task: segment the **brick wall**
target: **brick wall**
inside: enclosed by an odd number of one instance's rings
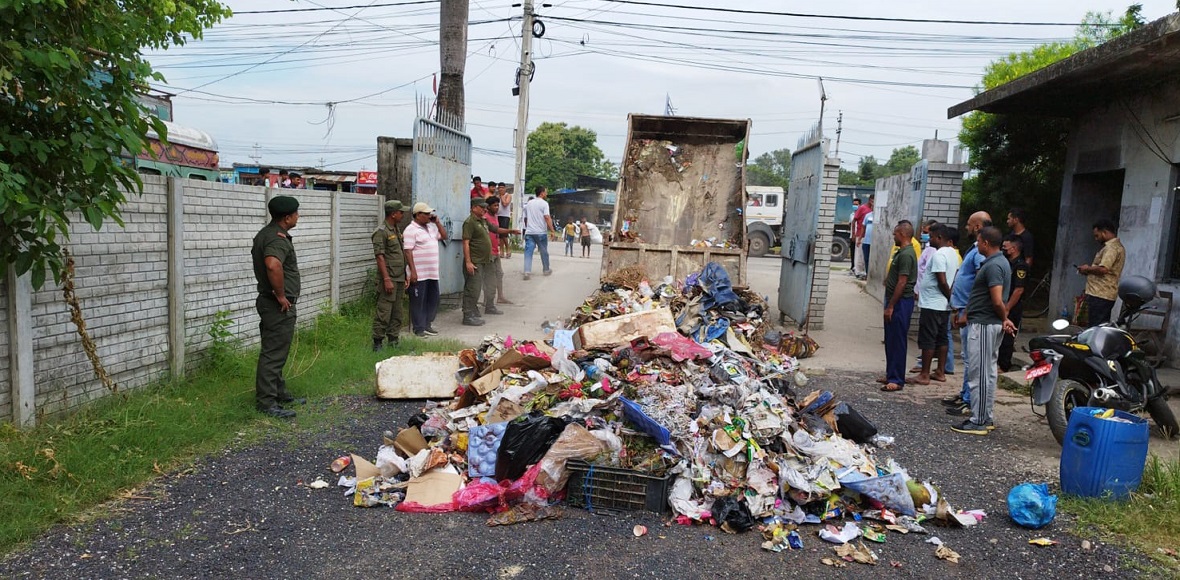
[[[144,176],[144,195],[130,197],[122,210],[124,227],[109,222],[97,232],[81,219],[73,220],[68,245],[76,260],[76,291],[86,322],[104,366],[121,389],[132,389],[172,375],[174,358],[170,339],[169,246],[169,178]],[[182,361],[189,367],[210,341],[208,330],[216,312],[227,311],[232,322],[230,330],[247,345],[258,340],[254,302],[257,293],[249,252],[254,234],[269,221],[265,202],[279,190],[186,180],[178,180],[183,201],[181,217],[173,232],[184,240],[178,256],[184,292],[178,299],[183,325]],[[330,301],[334,293],[346,300],[358,297],[371,262],[369,235],[378,223],[380,199],[370,195],[300,190],[294,193],[300,200],[300,220],[293,234],[303,279],[300,307],[301,323],[310,323],[319,313],[334,306]],[[51,415],[70,410],[106,393],[85,356],[59,287],[51,282],[30,295],[36,412]],[[14,418],[10,338],[7,280],[0,280],[0,422]],[[337,229],[337,256],[332,256],[333,223]],[[337,280],[332,280],[333,262],[339,266]]]
[[[812,289],[809,306],[808,325],[809,330],[823,330],[830,276],[830,255],[832,244],[832,233],[834,224],[837,189],[840,163],[839,159],[827,158],[825,162],[817,228],[817,232]]]

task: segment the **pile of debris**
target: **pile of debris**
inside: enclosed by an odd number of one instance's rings
[[[899,464],[876,453],[893,442],[852,407],[826,391],[804,392],[807,382],[795,359],[765,345],[762,318],[766,303],[755,295],[734,293],[724,270],[712,263],[678,289],[666,280],[653,288],[633,272],[620,271],[570,318],[572,330],[558,329],[553,345],[489,336],[478,347],[458,353],[457,396],[450,402],[429,405],[398,433],[387,432],[374,465],[356,456],[357,478],[340,478],[357,506],[394,505],[402,512],[482,511],[493,513],[489,526],[561,516],[559,502],[609,513],[633,510],[670,511],[681,525],[710,524],[732,533],[760,529],[766,550],[801,549],[800,525],[817,524],[819,538],[842,545],[839,559],[874,563],[877,556],[854,539],[884,542],[887,533],[923,533],[925,519],[963,527],[979,523],[983,513],[954,511],[934,486],[911,477]]]

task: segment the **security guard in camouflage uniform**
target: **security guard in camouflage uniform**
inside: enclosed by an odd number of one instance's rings
[[[372,348],[375,353],[382,348],[383,340],[387,339],[389,348],[399,343],[399,333],[404,324],[402,304],[407,286],[406,265],[402,236],[397,227],[403,219],[404,207],[399,200],[391,200],[384,203],[385,217],[384,222],[372,235],[373,248],[376,256],[379,289],[376,310],[372,327]]]
[[[256,405],[260,412],[277,418],[294,418],[295,412],[284,408],[280,405],[305,403],[307,399],[294,397],[288,392],[282,375],[294,334],[296,321],[296,303],[299,297],[301,280],[290,230],[295,227],[299,217],[297,199],[289,196],[276,196],[267,204],[272,220],[254,238],[251,253],[259,294],[255,304],[260,316],[261,347],[256,372]]]

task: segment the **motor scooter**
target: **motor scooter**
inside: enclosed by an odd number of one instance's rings
[[[1032,381],[1031,403],[1036,406],[1045,405],[1050,429],[1059,444],[1063,443],[1070,414],[1074,408],[1086,406],[1118,409],[1132,413],[1148,413],[1166,438],[1170,439],[1178,433],[1177,421],[1167,403],[1168,389],[1161,384],[1155,370],[1127,329],[1138,314],[1146,310],[1146,305],[1157,296],[1153,281],[1141,276],[1129,276],[1120,281],[1118,294],[1123,304],[1115,324],[1107,322],[1072,334],[1061,334],[1037,337],[1030,340],[1029,353],[1033,363],[1026,369],[1026,380]],[[1052,327],[1060,332],[1070,327],[1067,320],[1057,320]]]

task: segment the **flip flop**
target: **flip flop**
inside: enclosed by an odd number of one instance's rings
[[[895,383],[889,383],[879,389],[884,392],[895,392],[903,390],[904,386],[903,385],[899,385]]]
[[[875,383],[881,384],[883,385],[888,384],[888,379],[883,377],[875,379]]]

